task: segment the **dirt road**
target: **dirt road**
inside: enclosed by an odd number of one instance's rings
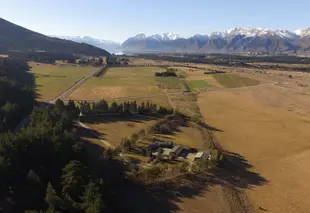
[[[114,149],[115,148],[113,144],[112,146],[112,144],[108,142],[103,138],[97,134],[96,133],[95,131],[91,129],[92,128],[83,123],[79,121],[77,123],[82,127],[88,130],[89,130],[90,133],[101,141],[104,145],[106,147]]]
[[[77,81],[69,88],[57,97],[51,101],[48,102],[50,103],[55,103],[55,102],[57,99],[64,100],[75,90],[79,87],[87,80],[92,77],[100,70],[105,68],[105,66],[100,67],[94,68],[92,72],[91,72],[86,76]],[[105,73],[107,69],[106,69],[104,73],[101,74],[102,77]]]

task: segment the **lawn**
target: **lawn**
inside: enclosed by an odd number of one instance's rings
[[[131,97],[152,95],[164,92],[158,87],[158,82],[155,76],[155,72],[161,72],[165,70],[161,68],[151,67],[135,67],[133,68],[110,68],[104,76],[100,78],[93,78],[89,79],[80,87],[68,97],[75,100],[98,100],[102,99],[111,100],[115,98]]]
[[[38,100],[51,100],[59,95],[67,89],[76,82],[76,81],[85,76],[92,71],[93,67],[80,67],[69,65],[63,65],[59,64],[53,65],[49,64],[45,64],[30,62],[29,65],[31,68],[30,72],[34,73],[36,81],[36,88],[38,95]]]
[[[233,74],[214,74],[213,76],[223,87],[230,88],[234,88],[238,87],[249,86],[257,85],[260,83],[257,80],[245,77],[240,76]]]
[[[191,81],[187,81],[187,83],[191,90],[194,91],[198,89],[211,87],[213,86],[206,81],[202,80],[189,80]]]

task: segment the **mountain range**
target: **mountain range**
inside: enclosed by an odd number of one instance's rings
[[[167,33],[162,35],[154,34],[156,35],[147,36],[144,34],[139,34],[126,40],[121,46],[124,52],[142,53],[149,52],[161,52],[172,53],[176,52],[183,53],[185,52],[190,53],[213,53],[246,52],[255,52],[259,53],[264,52],[270,52],[274,53],[281,52],[294,52],[299,51],[306,52],[310,50],[310,28],[300,29],[293,32],[286,30],[274,30],[262,28],[235,28],[220,32],[215,32],[205,35],[196,35],[189,37],[183,37],[177,34]]]
[[[232,29],[219,32],[215,32],[204,35],[196,35],[189,37],[185,37],[178,34],[171,33],[157,34],[147,36],[143,33],[138,34],[125,40],[122,44],[116,42],[93,38],[88,36],[57,36],[60,38],[93,45],[97,47],[106,49],[112,53],[120,52],[131,53],[148,53],[153,52],[176,53],[230,53],[253,52],[258,53],[269,52],[273,53],[290,52],[306,52],[310,51],[310,28],[299,29],[293,32],[286,30],[274,30],[263,28],[232,28]]]
[[[27,29],[0,18],[0,52],[5,53],[9,51],[18,52],[50,52],[68,54],[79,54],[97,56],[106,56],[110,55],[108,52],[100,48],[87,44],[83,44],[57,38],[53,38]]]

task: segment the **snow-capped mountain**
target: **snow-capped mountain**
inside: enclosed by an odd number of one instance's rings
[[[286,30],[275,30],[257,27],[255,28],[238,27],[218,32],[214,32],[204,35],[197,35],[187,38],[176,34],[170,33],[158,34],[147,36],[144,34],[139,34],[126,40],[122,45],[122,47],[125,51],[136,52],[288,52],[292,51],[305,50],[304,47],[309,47],[308,43],[310,39],[304,39],[304,37],[310,37],[310,28],[298,30],[294,32]]]
[[[69,40],[80,43],[84,43],[92,45],[106,50],[111,53],[115,53],[120,51],[120,43],[114,42],[109,40],[105,40],[88,36],[55,36],[55,35],[51,37],[55,37],[63,39],[68,40]]]
[[[153,40],[168,41],[182,39],[186,38],[178,34],[170,33],[156,34],[148,36],[147,37],[144,33],[140,33],[133,37],[132,37],[128,39],[135,40],[150,40],[155,39]]]
[[[310,28],[301,28],[303,29],[299,29],[295,31],[295,34],[300,35],[298,36],[303,37],[310,36]]]

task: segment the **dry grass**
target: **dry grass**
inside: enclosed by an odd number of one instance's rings
[[[196,148],[200,150],[204,150],[208,148],[209,148],[209,144],[206,144],[201,133],[198,129],[191,127],[180,127],[179,130],[181,131],[176,132],[172,135],[154,134],[149,134],[145,139],[141,141],[141,144],[145,146],[151,144],[151,139],[154,137],[161,140],[165,140],[170,141],[175,143],[193,148]]]
[[[130,137],[132,134],[136,133],[142,129],[146,128],[149,126],[153,125],[156,121],[157,120],[132,120],[124,121],[124,119],[111,118],[107,119],[102,118],[100,121],[96,118],[97,121],[94,123],[86,123],[88,126],[95,130],[102,135],[103,138],[108,142],[112,144],[116,147],[120,145],[121,140],[126,137]]]
[[[258,173],[270,182],[265,185],[248,191],[250,198],[255,206],[260,206],[272,213],[292,212],[307,212],[310,208],[310,203],[308,197],[310,189],[310,185],[308,179],[310,172],[304,169],[309,167],[310,161],[310,142],[309,144],[310,133],[308,130],[310,126],[310,121],[308,117],[300,117],[288,111],[280,105],[276,106],[270,103],[268,95],[268,87],[262,95],[263,86],[259,89],[261,96],[259,97],[247,90],[236,93],[226,91],[206,93],[199,96],[199,104],[206,121],[211,125],[223,131],[216,133],[222,143],[227,150],[241,154],[253,165]],[[275,97],[282,94],[274,94]]]
[[[36,82],[38,97],[39,100],[51,100],[56,97],[67,89],[78,80],[92,71],[93,67],[80,67],[69,65],[64,65],[56,64],[58,65],[44,64],[31,62],[29,65],[31,68],[31,72],[35,74],[35,78]]]

